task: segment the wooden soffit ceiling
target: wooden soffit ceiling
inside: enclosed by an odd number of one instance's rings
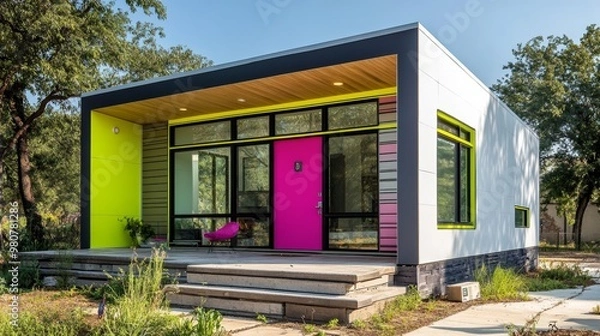
[[[396,87],[396,55],[390,55],[381,57],[324,67],[242,82],[210,88],[100,108],[95,111],[140,124],[144,124],[172,120],[200,115],[247,109],[355,93]],[[335,86],[333,82],[343,82],[343,86]]]

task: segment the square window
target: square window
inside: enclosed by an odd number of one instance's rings
[[[515,206],[515,227],[520,228],[528,228],[529,226],[529,208],[521,206]]]

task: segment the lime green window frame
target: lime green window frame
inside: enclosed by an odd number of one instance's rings
[[[530,209],[527,207],[523,206],[515,205],[514,214],[515,212],[515,227],[518,228],[529,228],[530,224],[529,217],[530,219]]]
[[[476,206],[475,183],[476,179],[475,152],[475,129],[443,112],[438,110],[437,117],[437,209],[438,229],[476,229]]]

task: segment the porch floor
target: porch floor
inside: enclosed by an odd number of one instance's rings
[[[305,273],[306,279],[313,278],[318,279],[320,275],[361,278],[373,273],[396,271],[395,256],[382,256],[354,255],[338,253],[324,253],[269,251],[257,251],[217,249],[210,253],[206,249],[191,247],[175,247],[167,251],[167,256],[165,260],[165,267],[171,269],[185,269],[189,266],[206,266],[211,265],[216,268],[233,268],[244,273],[252,273],[256,271],[277,272],[285,273],[291,269],[296,273],[300,272]],[[69,250],[68,255],[78,262],[116,264],[127,265],[135,254],[139,258],[149,258],[153,249],[145,248],[133,250],[129,248],[109,248],[103,249]],[[56,260],[65,251],[37,251],[20,253],[23,259]],[[337,281],[345,281],[341,279]]]

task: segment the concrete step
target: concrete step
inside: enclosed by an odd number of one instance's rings
[[[359,293],[351,293],[344,295],[333,295],[297,292],[269,289],[240,288],[223,286],[209,286],[194,284],[182,284],[175,287],[170,285],[167,291],[177,290],[177,292],[168,294],[168,298],[172,305],[192,307],[199,306],[217,309],[229,314],[238,315],[250,315],[254,316],[258,313],[273,317],[285,317],[291,319],[301,319],[319,321],[327,321],[336,317],[341,323],[349,323],[356,319],[362,319],[382,309],[385,303],[406,292],[406,287],[387,287]]]
[[[388,274],[375,278],[355,283],[320,280],[305,280],[302,278],[276,278],[264,276],[255,276],[201,273],[187,273],[187,283],[215,286],[221,286],[238,287],[260,289],[272,289],[310,293],[343,295],[348,293],[364,291],[375,288],[387,287],[388,285],[393,284],[393,276]]]
[[[270,278],[281,278],[311,280],[335,282],[357,283],[380,278],[385,275],[394,275],[396,272],[396,266],[383,266],[366,268],[361,265],[349,265],[340,270],[339,264],[335,265],[320,264],[316,265],[311,263],[307,264],[294,263],[286,264],[279,263],[273,264],[250,263],[240,264],[215,264],[189,265],[187,268],[187,273],[206,274],[265,277]]]

